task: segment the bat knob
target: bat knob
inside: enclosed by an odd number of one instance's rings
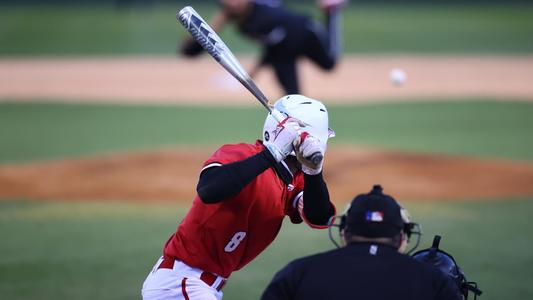
[[[323,155],[319,152],[317,152],[312,155],[311,156],[309,159],[313,164],[317,166],[321,163],[323,159]]]

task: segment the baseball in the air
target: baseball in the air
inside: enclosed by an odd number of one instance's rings
[[[403,85],[407,79],[407,75],[404,70],[397,68],[395,68],[391,70],[389,74],[389,78],[392,84],[399,86]]]

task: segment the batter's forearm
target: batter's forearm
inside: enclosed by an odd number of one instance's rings
[[[335,213],[335,208],[330,201],[329,194],[326,183],[323,179],[322,173],[315,175],[304,175],[304,192],[303,203],[304,201],[303,210],[307,221],[314,225],[327,226],[330,219]]]
[[[249,158],[233,163],[207,169],[202,172],[197,187],[197,192],[201,200],[205,203],[214,204],[237,194],[247,185],[267,169],[273,165],[275,160],[267,149]]]

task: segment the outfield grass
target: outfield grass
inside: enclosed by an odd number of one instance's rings
[[[496,156],[517,159],[533,159],[533,117],[533,103],[517,102],[471,102],[467,101],[455,102],[441,102],[384,104],[378,105],[352,106],[348,108],[334,107],[331,111],[332,124],[338,133],[338,142],[361,143],[411,151],[421,151],[435,153],[464,154],[479,156]]]
[[[137,299],[142,281],[161,252],[162,246],[188,208],[188,205],[172,204],[78,203],[54,203],[20,202],[0,202],[0,254],[0,293],[3,299]],[[453,254],[464,269],[470,280],[476,280],[484,291],[483,299],[532,299],[533,289],[527,283],[533,281],[533,272],[529,267],[533,262],[532,248],[533,241],[529,238],[533,225],[529,220],[529,212],[533,210],[533,199],[510,201],[447,203],[406,203],[416,221],[421,222],[424,232],[423,247],[429,246],[433,235],[437,233],[444,236],[441,246]],[[234,274],[225,289],[226,299],[256,299],[275,272],[293,258],[333,248],[328,240],[326,231],[308,229],[303,225],[296,226],[286,223],[279,237],[259,258],[242,270]]]
[[[265,112],[257,107],[240,108],[234,107],[139,106],[91,104],[46,104],[0,103],[0,163],[17,162],[40,159],[48,159],[108,152],[194,144],[216,146],[222,143],[252,141],[260,136]],[[362,144],[413,151],[496,156],[517,159],[533,159],[533,140],[531,136],[533,129],[533,103],[475,101],[447,102],[334,106],[330,107],[331,126],[336,130],[337,137],[331,140],[332,144]]]
[[[344,12],[344,48],[347,53],[386,53],[390,52],[431,53],[533,53],[533,5],[400,5],[352,5]],[[174,17],[185,2],[180,2],[173,5],[156,5],[148,7],[116,10],[111,6],[56,7],[52,6],[4,7],[0,10],[0,55],[68,55],[175,54],[177,42],[185,33]],[[256,45],[239,36],[233,29],[223,31],[222,37],[235,52],[257,52]],[[314,5],[295,8],[320,18],[322,14]],[[200,6],[195,7],[208,20],[215,10],[214,6]]]

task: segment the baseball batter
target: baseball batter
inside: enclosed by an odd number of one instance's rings
[[[271,65],[279,82],[287,94],[293,94],[300,93],[300,88],[296,63],[298,58],[306,57],[324,70],[332,70],[337,63],[341,48],[340,11],[347,0],[321,0],[317,2],[325,14],[326,24],[323,26],[307,16],[296,13],[283,7],[280,0],[219,0],[222,8],[213,18],[210,25],[216,32],[220,32],[226,24],[233,23],[243,35],[256,41],[263,46],[263,55],[253,69],[249,73],[253,78],[262,66]],[[203,52],[203,48],[193,40],[188,37],[182,45],[180,52],[187,56],[195,56]]]
[[[147,277],[142,288],[143,299],[221,299],[223,286],[233,272],[242,268],[263,251],[277,236],[285,216],[289,216],[293,224],[304,222],[314,228],[327,228],[335,214],[335,207],[330,201],[326,184],[322,176],[322,161],[316,166],[306,159],[316,153],[325,154],[327,142],[332,133],[328,126],[328,115],[326,107],[320,102],[300,95],[289,95],[278,100],[273,107],[273,113],[286,117],[279,125],[271,114],[266,117],[263,133],[264,139],[253,144],[243,144],[224,145],[206,160],[201,171],[197,188],[197,195],[189,212],[166,243],[161,257]]]

